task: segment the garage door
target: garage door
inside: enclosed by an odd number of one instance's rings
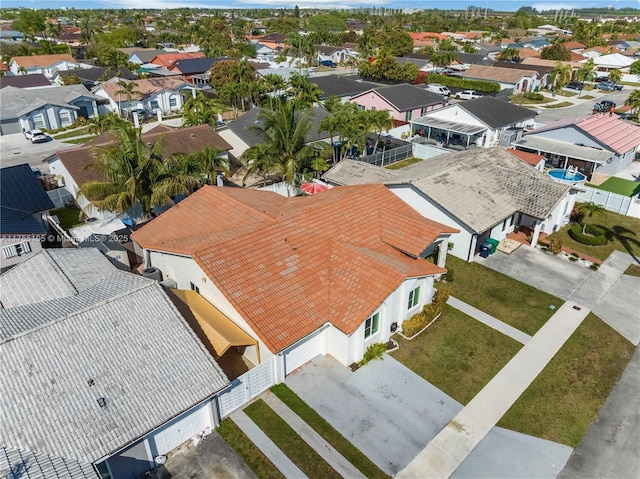
[[[14,120],[4,121],[0,122],[0,134],[3,135],[13,134],[22,132],[18,119]]]
[[[318,355],[325,354],[325,329],[316,333],[294,347],[284,353],[285,365],[285,375],[289,374],[293,371]]]
[[[164,455],[182,444],[208,427],[212,427],[208,410],[210,406],[207,405],[179,419],[174,423],[163,429],[154,435],[153,442],[154,440],[157,450],[157,454]]]

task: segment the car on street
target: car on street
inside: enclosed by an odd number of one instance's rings
[[[482,95],[473,90],[465,90],[455,94],[455,99],[467,100],[480,98],[484,95]]]
[[[596,83],[595,88],[599,90],[610,91],[621,91],[623,88],[623,86],[611,81],[606,81],[604,82]]]
[[[43,143],[49,141],[49,137],[39,129],[35,129],[33,130],[26,130],[24,133],[25,137],[33,143]]]
[[[323,66],[331,68],[337,68],[337,64],[334,62],[330,60],[322,60],[324,61],[320,61],[320,65]]]
[[[580,82],[569,82],[566,86],[566,88],[577,90],[581,90],[584,88],[584,84]]]

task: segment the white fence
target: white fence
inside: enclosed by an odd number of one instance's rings
[[[416,143],[412,143],[413,147],[413,156],[417,158],[423,159],[427,159],[445,154],[453,153],[452,151],[432,145]]]
[[[272,386],[276,383],[276,369],[278,356],[274,356],[269,360],[264,362],[232,381],[231,385],[216,396],[218,406],[218,410],[220,419],[224,418],[240,407]]]
[[[585,192],[578,193],[576,200],[578,202],[591,202],[602,206],[607,210],[620,214],[630,216],[640,217],[638,202],[638,198],[629,197],[615,193],[602,190],[583,185],[579,188],[584,188]]]

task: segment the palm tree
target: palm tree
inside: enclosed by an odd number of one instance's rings
[[[299,108],[307,108],[312,107],[314,103],[318,103],[320,100],[320,96],[322,92],[316,83],[311,83],[308,78],[293,72],[289,80],[290,89],[291,89],[295,96],[295,100]]]
[[[232,65],[229,70],[229,80],[231,83],[235,83],[242,86],[240,88],[242,92],[241,100],[242,104],[242,110],[245,111],[244,102],[247,91],[246,84],[254,81],[256,76],[255,70],[244,60],[243,60]]]
[[[323,132],[325,131],[330,135],[332,150],[332,156],[334,163],[336,160],[335,151],[334,134],[338,131],[340,124],[339,119],[332,115],[326,117],[320,122],[319,127],[319,132]]]
[[[263,175],[263,186],[266,186],[268,176],[278,170],[278,157],[269,146],[262,143],[259,143],[246,150],[242,156],[243,161],[247,167],[243,180],[244,182],[251,174],[259,174]]]
[[[119,80],[117,84],[122,88],[114,93],[118,95],[119,113],[122,117],[121,99],[124,94],[130,111],[131,106],[130,103],[133,97],[137,95],[141,96],[144,94],[140,91],[136,90],[137,83],[134,81]]]
[[[89,132],[93,134],[99,135],[103,135],[113,128],[118,125],[122,125],[123,121],[118,115],[113,112],[109,112],[107,115],[101,116],[97,116],[91,119],[90,118]]]
[[[510,60],[514,59],[519,57],[519,50],[513,47],[509,47],[507,48],[502,49],[497,58],[501,61]]]
[[[589,82],[593,81],[595,77],[595,65],[593,59],[590,59],[586,62],[579,68],[577,72],[577,76],[580,81]]]
[[[620,82],[622,78],[622,74],[620,70],[618,69],[614,69],[609,72],[608,79],[613,82],[616,83]]]
[[[583,226],[583,234],[586,234],[587,221],[586,220],[587,218],[591,218],[595,216],[604,216],[606,213],[606,209],[602,206],[592,202],[587,203],[581,203],[577,208],[578,210],[583,216],[582,222]]]
[[[270,91],[269,99],[270,107],[273,108],[273,97],[279,97],[282,90],[286,87],[286,83],[284,79],[281,75],[275,74],[266,74],[263,78]]]
[[[625,105],[631,106],[632,107],[632,111],[637,115],[640,110],[640,90],[633,90],[629,96],[625,101]]]
[[[376,133],[376,145],[379,143],[382,131],[387,131],[394,127],[394,122],[392,117],[388,111],[384,110],[375,111],[372,120],[372,124]]]
[[[229,102],[232,107],[234,114],[234,119],[237,119],[238,113],[238,100],[242,94],[243,90],[243,85],[237,83],[229,82],[222,85],[216,89],[219,96],[222,99]]]
[[[207,98],[202,91],[198,91],[195,96],[190,96],[185,102],[183,106],[183,126],[192,126],[206,124],[215,127],[218,119],[218,115],[223,112],[229,109],[218,100]]]
[[[220,155],[225,151],[218,148],[214,148],[209,145],[205,145],[203,150],[190,154],[190,159],[193,163],[195,171],[204,175],[208,184],[214,184],[218,172],[229,173],[229,162],[228,157]]]
[[[551,74],[552,82],[557,89],[560,89],[567,83],[571,80],[572,68],[570,64],[564,64],[560,62],[557,62]]]

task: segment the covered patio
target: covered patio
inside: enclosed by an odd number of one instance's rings
[[[246,347],[255,347],[257,356],[259,361],[259,350],[257,341],[250,336],[231,320],[195,291],[190,290],[168,289],[169,296],[182,315],[205,346],[214,357],[227,376],[232,380],[243,374],[255,366],[243,354]]]
[[[427,116],[423,116],[411,122],[411,132],[414,142],[421,143],[441,143],[447,146],[460,146],[466,149],[472,148],[484,143],[485,137],[486,127],[455,122],[440,119]]]

